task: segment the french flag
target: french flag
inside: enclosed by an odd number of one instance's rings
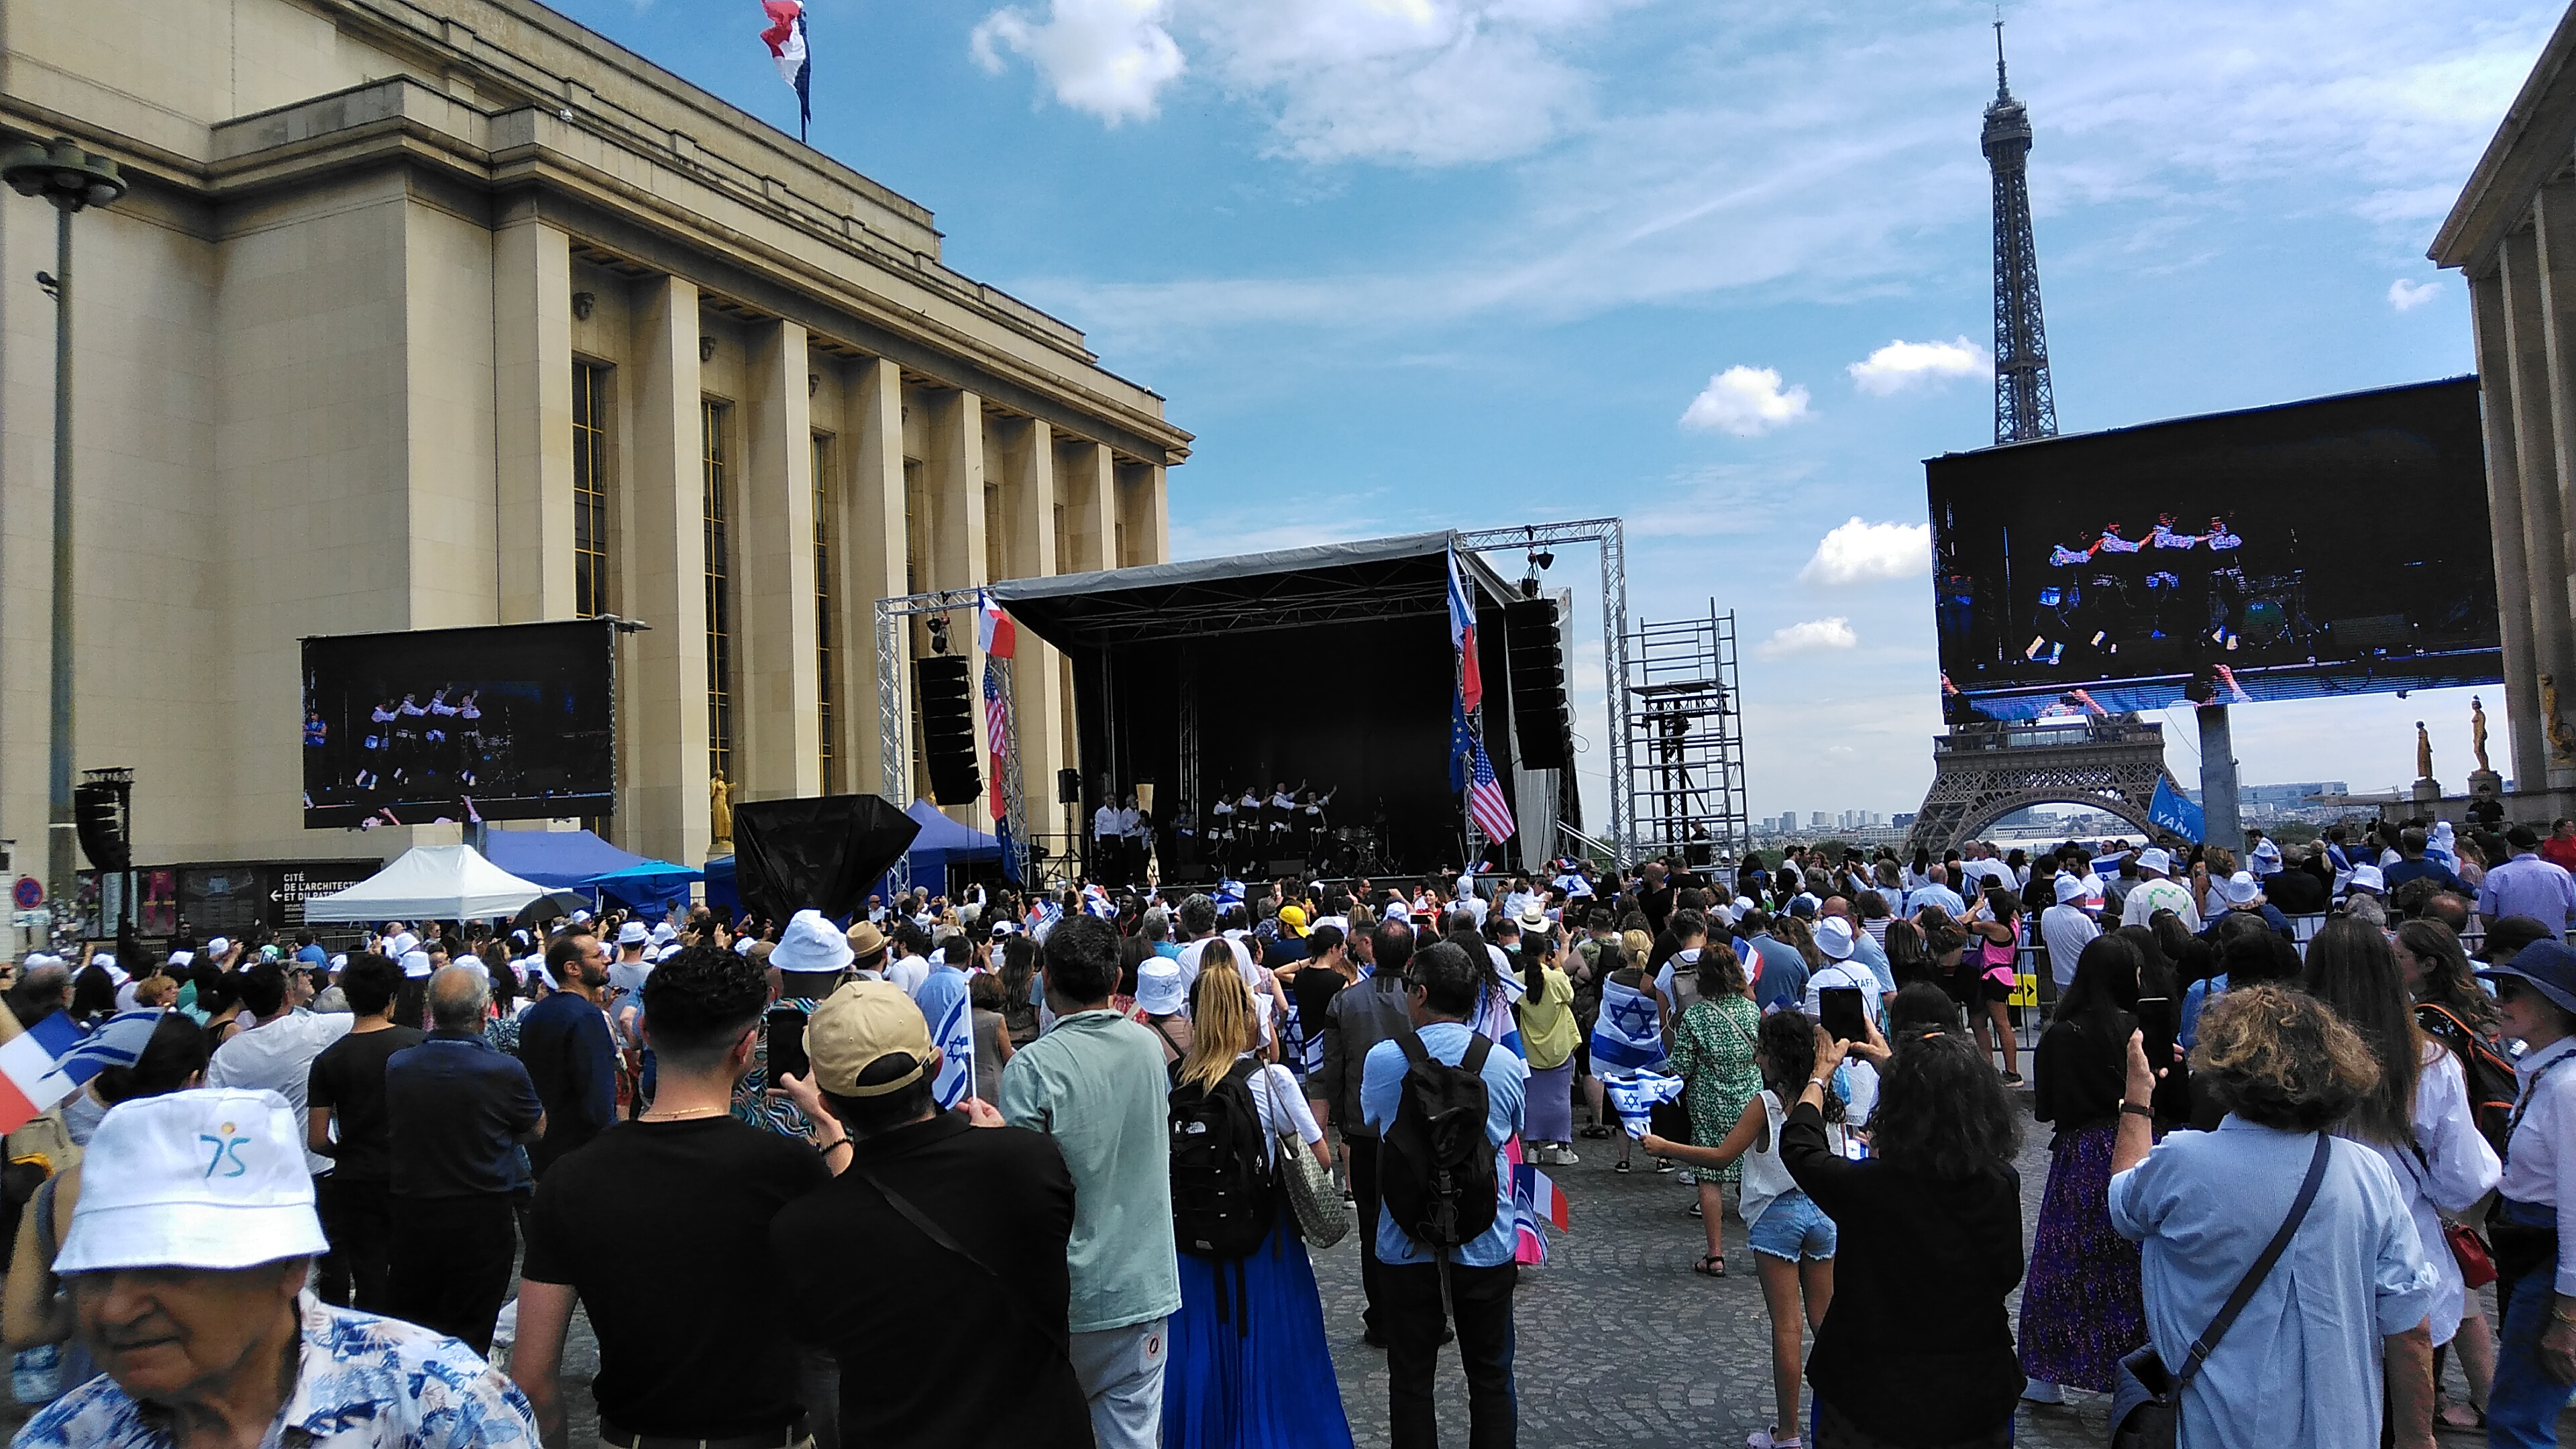
[[[81,1028],[67,1013],[55,1012],[0,1046],[0,1134],[16,1130],[72,1095],[107,1063],[94,1056],[71,1062],[64,1062],[84,1040]]]
[[[810,118],[810,59],[804,10],[801,0],[762,0],[762,8],[772,24],[760,34],[772,54],[782,77],[797,93],[800,107],[800,140],[805,140]]]
[[[990,657],[1008,659],[1015,654],[1016,625],[988,591],[979,589],[977,609],[977,648]]]
[[[1471,712],[1479,708],[1483,696],[1476,640],[1476,621],[1473,603],[1462,576],[1455,547],[1447,555],[1448,583],[1448,605],[1452,643],[1460,658],[1460,691],[1464,709]]]
[[[1570,1231],[1570,1216],[1567,1200],[1549,1177],[1533,1165],[1524,1164],[1515,1168],[1515,1203],[1523,1206],[1531,1218],[1547,1222],[1561,1232]]]

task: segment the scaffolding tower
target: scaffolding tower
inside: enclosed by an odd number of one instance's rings
[[[1636,854],[1640,859],[1672,854],[1698,865],[1736,857],[1748,844],[1749,826],[1738,685],[1736,619],[1732,611],[1720,613],[1711,599],[1707,617],[1669,622],[1639,622],[1626,650],[1628,797]]]

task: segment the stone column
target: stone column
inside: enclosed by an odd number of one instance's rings
[[[747,400],[737,587],[744,624],[740,634],[742,703],[738,708],[743,798],[802,798],[820,793],[819,702],[813,536],[812,445],[807,332],[800,324],[780,321],[753,328]]]
[[[1160,464],[1120,464],[1117,470],[1120,484],[1120,515],[1126,524],[1129,558],[1123,562],[1139,565],[1167,562],[1170,556],[1166,469]]]
[[[908,711],[896,710],[889,719],[881,707],[876,602],[905,593],[907,561],[903,397],[899,365],[873,358],[849,369],[845,406],[845,429],[840,446],[850,490],[837,552],[847,665],[843,670],[849,788],[859,793],[885,793],[899,806],[909,804]],[[899,698],[909,698],[910,632],[898,628],[894,647]],[[889,793],[885,780],[882,735],[889,728],[894,735],[900,784]]]
[[[2516,459],[2521,491],[2533,662],[2538,674],[2553,676],[2562,692],[2576,697],[2576,633],[2572,633],[2566,583],[2568,571],[2557,464],[2559,446],[2553,423],[2547,311],[2537,233],[2525,230],[2507,238],[2500,252],[2506,345],[2509,356]],[[2576,763],[2549,756],[2541,782],[2554,789],[2576,786]]]
[[[2513,405],[2511,353],[2506,339],[2504,278],[2500,269],[2470,281],[2473,330],[2482,389],[2490,525],[2497,580],[2512,770],[2519,790],[2534,791],[2546,786],[2546,735],[2540,719],[2533,631],[2531,576],[2526,548],[2523,491]]]
[[[512,623],[574,617],[572,399],[570,264],[567,234],[531,215],[511,220],[493,233],[497,539],[500,622]]]
[[[913,520],[928,531],[930,575],[923,588],[938,591],[970,590],[986,582],[986,452],[981,397],[968,391],[942,391],[919,393],[915,403],[928,411],[924,464],[923,500],[930,516]],[[969,706],[980,712],[981,655],[976,651],[972,609],[948,611],[950,653],[967,658]],[[990,830],[989,809],[980,802],[942,806],[951,818],[978,830]],[[980,742],[982,735],[979,713],[971,734]],[[990,768],[979,747],[979,771]]]
[[[631,439],[623,451],[631,615],[651,627],[625,642],[623,842],[640,853],[685,864],[703,862],[710,835],[698,291],[680,277],[637,284]]]
[[[1061,664],[1057,651],[1026,630],[1020,630],[1011,672],[1025,816],[1031,831],[1047,831],[1059,809],[1055,803],[1054,773],[1068,763],[1062,729]],[[1059,572],[1055,524],[1057,451],[1051,426],[1042,420],[1007,420],[997,428],[1008,518],[1005,524],[1010,531],[1009,557],[1026,577],[1047,577]]]
[[[1115,466],[1109,449],[1098,443],[1076,440],[1059,445],[1056,476],[1059,500],[1066,508],[1065,555],[1060,561],[1065,572],[1092,572],[1117,567],[1114,551],[1116,512]]]

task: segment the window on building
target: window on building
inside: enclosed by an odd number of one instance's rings
[[[711,775],[735,786],[740,783],[731,767],[734,736],[732,607],[733,597],[730,578],[729,493],[727,434],[730,408],[722,402],[702,402],[702,515],[704,560],[709,764]]]
[[[985,576],[988,581],[1011,577],[1008,548],[1010,525],[1003,489],[999,484],[987,483],[984,488],[985,528]]]
[[[577,361],[573,365],[573,490],[574,608],[578,616],[591,617],[614,612],[609,585],[609,533],[607,428],[609,403],[607,366]]]
[[[832,544],[837,520],[832,503],[836,491],[832,486],[833,438],[819,432],[812,437],[813,540],[815,585],[820,783],[824,794],[840,793],[836,747],[836,675],[834,665],[835,628],[832,603],[834,582]]]

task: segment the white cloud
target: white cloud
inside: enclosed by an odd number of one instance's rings
[[[2393,280],[2386,295],[2390,306],[2399,312],[2409,311],[2439,296],[2442,289],[2436,284],[2401,278]]]
[[[1791,624],[1774,632],[1756,649],[1761,658],[1769,660],[1822,651],[1853,649],[1858,641],[1846,618],[1837,616]]]
[[[971,40],[972,56],[990,72],[1003,69],[1002,48],[1021,55],[1037,66],[1064,105],[1096,115],[1110,124],[1154,116],[1160,89],[1184,73],[1186,58],[1164,23],[1169,19],[1169,0],[1049,0],[1047,16],[1040,21],[1018,6],[994,11],[975,28]]]
[[[1828,531],[1798,577],[1803,584],[1833,586],[1906,578],[1928,573],[1931,565],[1930,524],[1870,523],[1856,516]]]
[[[1950,342],[1908,342],[1896,339],[1872,352],[1865,360],[1851,364],[1845,369],[1862,391],[1883,397],[1915,386],[1957,378],[1992,376],[1992,355],[1963,335]]]
[[[1751,437],[1801,419],[1808,415],[1809,392],[1802,386],[1792,386],[1783,391],[1781,374],[1774,368],[1758,369],[1739,364],[1713,376],[1705,389],[1688,405],[1680,420],[1683,426],[1706,430],[1721,430],[1739,437]]]
[[[1975,144],[1977,114],[1992,90],[1992,34],[1943,3],[1693,11],[1616,0],[1170,0],[1195,70],[1268,115],[1273,152],[1321,164],[1361,158],[1433,165],[1520,158],[1504,201],[1363,262],[1344,250],[1306,271],[1194,273],[1124,282],[1020,277],[1016,289],[1093,325],[1096,345],[1148,351],[1278,323],[1356,335],[1495,316],[1558,321],[1630,307],[1759,299],[1761,305],[1983,292],[1990,181]],[[2207,266],[2246,216],[2341,212],[2415,249],[2474,164],[2557,16],[2556,10],[2483,0],[2462,11],[2393,0],[2320,0],[2276,8],[2197,0],[2145,8],[2070,0],[2037,7],[2014,31],[2014,81],[2040,132],[2031,170],[2044,268],[2061,289],[2085,273]],[[2069,231],[2097,231],[2106,261],[2071,254]]]

